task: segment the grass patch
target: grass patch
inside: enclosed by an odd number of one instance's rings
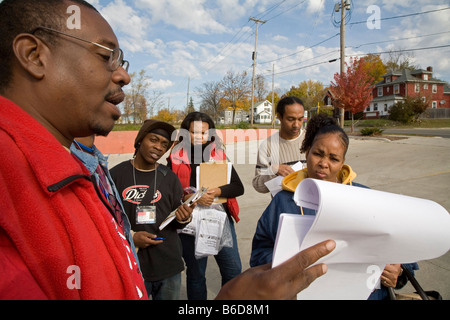
[[[402,123],[386,119],[362,119],[354,122],[355,127],[374,128],[385,128],[383,129],[390,128],[450,128],[450,119],[421,119],[417,122],[412,123],[408,124],[402,124]],[[345,123],[345,127],[350,127],[352,122],[348,119]]]

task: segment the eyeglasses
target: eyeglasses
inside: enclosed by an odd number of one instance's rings
[[[116,71],[119,67],[123,67],[124,70],[128,72],[129,65],[128,61],[123,59],[124,55],[122,50],[119,48],[111,49],[98,43],[83,39],[73,35],[69,34],[53,29],[45,27],[40,26],[35,28],[32,34],[34,34],[37,30],[41,29],[43,30],[52,32],[67,36],[81,41],[95,45],[106,50],[110,51],[110,57],[108,62],[108,66],[110,69],[110,71]]]

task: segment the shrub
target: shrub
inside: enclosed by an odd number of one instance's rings
[[[428,102],[423,101],[421,97],[417,96],[418,97],[408,97],[403,101],[398,102],[390,108],[390,112],[389,119],[400,122],[404,123],[408,123],[412,122],[417,121],[420,115],[426,110],[428,106]]]
[[[367,127],[360,130],[360,131],[363,136],[378,136],[383,134],[381,133],[385,130],[375,127],[371,127],[369,128]]]

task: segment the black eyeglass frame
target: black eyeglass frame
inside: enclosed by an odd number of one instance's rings
[[[110,58],[108,62],[108,65],[111,70],[109,71],[114,71],[121,67],[127,72],[129,68],[129,61],[123,59],[124,55],[122,49],[118,48],[111,49],[111,48],[105,46],[98,43],[81,38],[61,31],[46,27],[38,26],[30,33],[33,34],[38,30],[42,30],[52,32],[59,34],[76,39],[81,41],[95,45],[108,51],[110,51]],[[118,54],[117,58],[113,57]]]

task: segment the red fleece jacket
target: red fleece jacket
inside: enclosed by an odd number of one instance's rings
[[[99,198],[86,168],[74,157],[39,123],[15,104],[0,96],[0,150],[1,154],[0,177],[0,299],[138,299],[147,297],[141,275],[137,273],[138,268],[131,269],[135,261],[120,237],[111,215]],[[75,279],[79,279],[78,285]]]

